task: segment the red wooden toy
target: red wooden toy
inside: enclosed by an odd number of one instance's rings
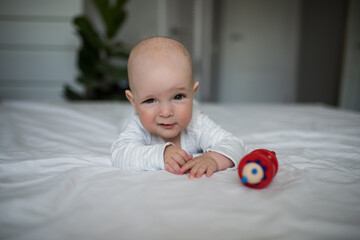
[[[258,189],[266,187],[272,180],[275,176],[278,170],[278,163],[275,152],[264,149],[258,149],[253,151],[245,156],[243,158],[240,162],[238,168],[238,173],[241,180],[245,186],[252,188]]]

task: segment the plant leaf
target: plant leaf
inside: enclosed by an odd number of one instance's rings
[[[96,7],[99,12],[101,18],[106,31],[106,33],[108,28],[112,23],[112,14],[110,6],[110,1],[108,0],[93,0],[93,3]]]
[[[75,91],[67,84],[66,84],[63,91],[63,94],[67,99],[72,100],[84,100],[84,96],[83,96]]]
[[[102,62],[98,64],[97,69],[110,77],[106,80],[113,82],[117,82],[120,80],[127,80],[128,78],[127,71],[126,67],[121,67],[112,65],[108,63],[107,63]]]
[[[91,22],[86,17],[82,16],[78,16],[73,19],[73,24],[76,26],[78,34],[82,36],[83,40],[84,39],[95,48],[102,48],[103,46],[102,42],[99,36],[95,30]]]
[[[113,16],[114,16],[113,20],[116,27],[116,29],[115,33],[117,32],[119,28],[123,25],[127,16],[127,14],[125,10],[124,11],[124,6],[127,2],[127,0],[117,0],[113,9]]]
[[[100,60],[100,54],[98,50],[99,49],[94,48],[89,44],[87,40],[83,38],[83,44],[78,53],[78,57],[77,61],[79,69],[84,73],[88,75],[96,75],[96,71],[95,67]]]
[[[126,45],[123,42],[119,41],[118,41],[111,44],[109,44],[108,49],[108,53],[110,57],[114,57],[120,59],[128,59],[130,52],[130,51]]]
[[[96,6],[98,10],[103,21],[104,26],[106,31],[106,35],[108,39],[112,39],[116,34],[119,28],[123,23],[126,17],[126,13],[124,9],[124,5],[126,2],[126,0],[116,0],[115,4],[110,4],[112,3],[108,0],[93,0],[94,5]]]

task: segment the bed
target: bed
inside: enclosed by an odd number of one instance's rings
[[[249,149],[266,148],[276,151],[279,163],[279,171],[270,185],[260,190],[245,187],[241,182],[236,171],[224,171],[215,173],[211,178],[190,179],[185,175],[180,176],[161,171],[126,172],[112,167],[110,159],[110,145],[117,138],[122,122],[133,110],[128,103],[104,102],[60,103],[5,101],[0,104],[0,239],[208,239],[360,239],[360,114],[317,104],[302,105],[262,104],[233,104],[227,105],[203,103],[199,107],[214,120],[243,140]]]

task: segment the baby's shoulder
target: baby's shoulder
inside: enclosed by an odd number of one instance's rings
[[[142,134],[147,134],[147,132],[143,126],[142,125],[139,116],[135,113],[133,113],[125,119],[121,130],[124,131],[130,130],[133,131],[138,131],[144,133]]]
[[[122,120],[121,129],[123,132],[127,127],[128,129],[128,126],[132,124],[137,123],[138,119],[138,115],[137,117],[136,113],[133,113],[128,116],[123,118]]]
[[[204,127],[204,125],[206,125],[209,120],[209,119],[208,115],[201,111],[202,110],[196,109],[193,112],[192,119],[189,125],[188,124],[188,129],[194,131],[198,131]]]

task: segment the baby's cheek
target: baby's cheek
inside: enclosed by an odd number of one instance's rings
[[[143,126],[147,131],[152,132],[154,131],[154,119],[151,115],[147,114],[142,113],[144,114],[139,114],[140,121]]]
[[[178,119],[181,124],[182,127],[185,128],[187,127],[191,120],[192,116],[192,111],[187,108],[186,109],[182,109],[179,113],[178,115]]]

